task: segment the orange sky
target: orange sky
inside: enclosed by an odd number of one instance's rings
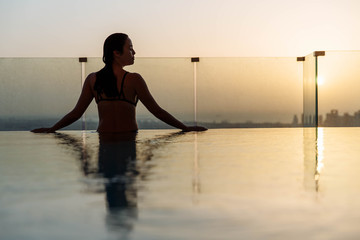
[[[228,0],[181,0],[177,1],[161,0],[137,0],[127,1],[109,0],[105,1],[89,0],[70,0],[58,1],[36,0],[29,1],[21,0],[0,0],[0,27],[1,31],[0,46],[0,57],[37,57],[41,56],[56,57],[101,56],[102,46],[105,37],[113,32],[126,32],[131,36],[138,56],[150,57],[171,56],[295,56],[303,56],[315,50],[360,50],[360,1],[356,0]]]

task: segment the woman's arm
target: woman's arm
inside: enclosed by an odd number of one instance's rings
[[[162,121],[176,128],[182,129],[184,131],[203,131],[207,130],[206,128],[198,126],[187,126],[185,125],[170,114],[159,106],[155,100],[152,96],[143,78],[138,74],[136,74],[135,82],[135,86],[138,97],[140,100],[149,111],[156,117]]]
[[[50,128],[40,128],[31,130],[31,132],[38,133],[51,133],[56,131],[71,124],[80,118],[83,114],[91,102],[94,96],[92,91],[90,82],[94,75],[90,74],[85,81],[81,94],[76,105],[73,110],[64,116],[63,118]]]

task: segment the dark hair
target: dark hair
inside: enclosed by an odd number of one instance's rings
[[[121,55],[123,52],[123,48],[127,39],[128,39],[128,35],[121,33],[115,33],[106,38],[104,43],[103,50],[103,57],[102,59],[106,66],[96,73],[96,81],[94,87],[94,89],[99,95],[103,93],[108,97],[114,97],[118,95],[117,83],[115,75],[114,75],[112,66],[113,62],[113,51],[119,51]]]

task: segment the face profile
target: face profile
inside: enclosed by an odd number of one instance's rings
[[[126,66],[134,64],[135,56],[136,53],[133,47],[132,42],[130,38],[127,38],[123,47],[123,48],[122,52],[117,50],[114,51],[114,59],[115,61],[119,61],[121,65]]]

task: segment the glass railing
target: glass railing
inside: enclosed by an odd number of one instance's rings
[[[296,61],[296,58],[201,58],[197,61],[191,61],[191,58],[137,58],[135,64],[126,68],[129,72],[137,72],[142,75],[154,97],[162,107],[179,119],[192,124],[196,121],[208,127],[278,127],[301,126],[301,115],[303,111],[303,73],[307,63]],[[100,58],[87,58],[86,62],[80,63],[78,58],[0,58],[0,80],[2,86],[0,90],[0,130],[28,130],[32,128],[51,125],[74,107],[81,91],[82,71],[85,76],[102,68],[103,64]],[[169,127],[160,122],[148,112],[144,106],[139,102],[137,109],[137,116],[140,128],[160,128]],[[97,108],[94,100],[86,112],[85,120],[87,129],[97,129]],[[84,125],[81,120],[66,129],[82,129]]]
[[[318,51],[305,57],[303,64],[303,73],[304,83],[303,87],[304,95],[303,102],[304,110],[303,114],[304,126],[309,127],[325,126],[326,127],[360,127],[360,97],[359,93],[360,87],[360,51]]]
[[[319,57],[318,62],[319,106],[319,126],[344,126],[348,127],[355,126],[360,126],[360,51],[326,51],[325,56]]]
[[[312,53],[303,58],[303,114],[302,119],[304,127],[312,127],[317,126],[317,110],[316,103],[317,105],[316,80],[316,58]]]
[[[197,86],[198,94],[198,119],[200,122],[211,123],[215,126],[227,125],[236,127],[269,126],[274,126],[279,123],[287,123],[296,125],[300,123],[299,118],[302,112],[302,64],[298,63],[295,58],[201,58],[198,64],[198,82]]]
[[[1,85],[0,92],[0,130],[28,130],[34,127],[46,126],[52,123],[71,110],[78,99],[81,86],[81,71],[80,64],[77,58],[0,58],[0,81]],[[72,127],[77,129],[81,127],[81,123],[75,123]]]

